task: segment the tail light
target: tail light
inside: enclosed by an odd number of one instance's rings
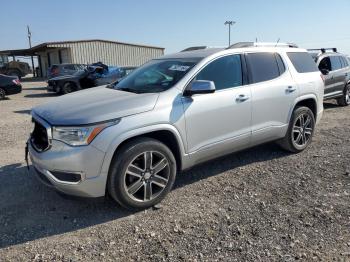
[[[19,79],[15,79],[11,81],[16,85],[20,85],[20,83]]]

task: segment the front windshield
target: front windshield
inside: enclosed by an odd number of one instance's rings
[[[115,84],[113,88],[120,90],[137,93],[152,93],[161,92],[169,89],[175,85],[179,80],[183,78],[186,73],[194,66],[198,63],[199,59],[162,59],[158,60],[153,60],[132,72],[120,81]]]

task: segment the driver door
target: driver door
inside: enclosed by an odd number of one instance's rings
[[[185,114],[187,141],[187,150],[194,162],[198,162],[213,158],[249,146],[251,137],[251,92],[249,86],[243,86],[243,76],[241,62],[241,55],[229,55],[217,59],[211,62],[202,69],[197,75],[195,80],[208,80],[214,82],[216,89],[215,93],[207,94],[199,94],[182,98]]]

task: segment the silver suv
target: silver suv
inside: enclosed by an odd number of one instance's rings
[[[304,49],[285,47],[277,47],[261,47],[255,46],[242,48],[208,49],[180,52],[153,60],[140,67],[118,83],[82,91],[57,98],[32,110],[34,129],[27,144],[31,161],[41,181],[67,194],[91,197],[99,197],[108,194],[124,207],[135,209],[147,208],[161,201],[173,186],[176,174],[197,164],[232,152],[270,141],[277,141],[286,150],[297,153],[305,149],[311,141],[315,126],[322,116],[324,83],[318,70],[309,53]]]
[[[332,99],[336,99],[338,104],[341,106],[346,106],[350,105],[350,68],[349,61],[345,55],[338,53],[336,48],[323,48],[319,49],[309,49],[319,69],[322,73],[324,75],[325,81],[324,100]]]

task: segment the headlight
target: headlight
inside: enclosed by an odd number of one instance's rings
[[[58,140],[73,146],[77,146],[86,145],[90,144],[93,140],[101,131],[110,126],[118,124],[121,121],[119,120],[114,120],[110,122],[101,123],[93,125],[86,126],[68,127],[53,127],[52,132],[52,137],[54,140]]]

